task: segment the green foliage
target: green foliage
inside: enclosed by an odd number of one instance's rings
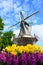
[[[1,39],[0,43],[1,41],[1,48],[3,48],[9,45],[12,45],[13,43],[13,41],[11,41],[12,36],[16,37],[15,36],[15,34],[13,34],[13,31],[7,31],[9,32],[4,32],[2,37],[0,39]]]
[[[4,23],[1,21],[3,21],[1,17],[0,18],[0,50],[9,45],[12,45],[13,41],[12,43],[11,39],[13,35],[15,38],[15,34],[13,34],[13,31],[3,32],[4,28]]]
[[[3,32],[2,32],[4,28],[4,23],[1,21],[3,21],[1,17],[0,18],[0,37],[1,35]]]
[[[3,30],[4,28],[4,23],[1,21],[3,21],[1,17],[0,18],[0,30]]]

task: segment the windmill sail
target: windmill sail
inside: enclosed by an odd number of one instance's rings
[[[21,22],[17,22],[17,23],[9,27],[10,28],[14,26],[15,26]]]
[[[28,16],[23,20],[25,20],[29,18],[35,14],[36,14],[40,11],[37,11]]]
[[[36,14],[40,11],[37,11],[33,13],[25,18],[23,16],[22,12],[20,12],[20,16],[21,22],[17,22],[17,23],[9,27],[10,28],[17,25],[17,24],[21,23],[22,25],[22,23],[26,23],[26,25],[29,24],[28,25],[32,23],[29,23],[25,22],[25,20],[29,18],[35,14]],[[24,25],[25,24],[23,24],[23,25]]]
[[[24,18],[22,12],[20,12],[20,17],[21,21],[25,19]]]

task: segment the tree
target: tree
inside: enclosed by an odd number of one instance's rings
[[[16,37],[15,36],[15,33],[14,35],[12,30],[11,32],[11,30],[7,32],[3,32],[4,28],[4,23],[1,21],[3,21],[1,17],[0,18],[0,50],[1,50],[5,47],[9,45],[12,45],[13,43],[13,41],[11,41],[12,36]],[[2,34],[3,34],[3,35],[2,36]]]
[[[14,44],[13,43],[13,41],[11,41],[12,36],[16,37],[14,36],[16,35],[12,33],[14,32],[10,30],[11,31],[5,32],[4,31],[2,38],[1,36],[2,41],[1,39],[2,47],[2,48],[6,47],[6,46]]]
[[[4,27],[4,23],[1,21],[3,21],[1,17],[0,18],[0,49],[1,51],[2,43],[2,37],[1,39],[2,36]]]
[[[4,27],[4,23],[1,21],[3,21],[1,17],[0,18],[0,37],[3,32]]]

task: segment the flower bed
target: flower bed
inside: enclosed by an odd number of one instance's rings
[[[22,46],[18,46],[15,44],[11,45],[13,46],[8,46],[2,50],[8,52],[14,55],[18,55],[16,54],[24,52],[27,53],[31,53],[42,52],[43,54],[43,50],[41,50],[42,48],[43,47],[39,46],[28,44],[26,46],[20,45]]]
[[[43,49],[39,46],[31,45],[29,44],[25,46],[16,46],[14,43],[12,46],[8,46],[4,49],[2,49],[4,50],[0,52],[0,65],[43,65]]]

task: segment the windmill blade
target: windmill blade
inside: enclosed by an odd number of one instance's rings
[[[24,17],[21,11],[20,13],[20,17],[21,21],[24,20]]]
[[[10,28],[14,26],[15,26],[21,22],[17,22],[17,23],[7,28]]]
[[[36,14],[40,11],[37,11],[31,14],[31,15],[26,17],[24,20],[25,20],[29,18],[35,14]]]

